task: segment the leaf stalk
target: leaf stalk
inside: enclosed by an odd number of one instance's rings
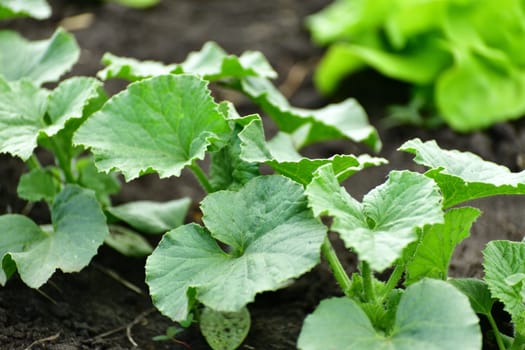
[[[350,291],[352,282],[343,267],[327,235],[322,245],[321,250],[323,255],[327,261],[332,271],[337,282],[342,289],[345,295],[350,297],[351,293]]]

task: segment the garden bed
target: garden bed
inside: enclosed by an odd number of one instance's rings
[[[308,35],[302,28],[302,18],[326,5],[326,0],[283,0],[268,2],[245,0],[241,6],[237,0],[163,1],[155,8],[143,11],[134,10],[111,4],[92,3],[81,6],[69,1],[55,1],[52,19],[41,22],[21,20],[11,22],[7,25],[32,39],[49,37],[58,23],[72,28],[82,50],[80,61],[70,74],[92,76],[100,69],[99,60],[105,52],[142,59],[179,62],[191,51],[199,49],[205,41],[214,40],[229,52],[238,54],[247,50],[261,50],[280,75],[279,86],[295,106],[315,108],[327,103],[313,88],[311,77],[315,64],[322,52],[311,44]],[[144,280],[144,259],[126,258],[103,246],[91,264],[79,274],[55,274],[49,282],[38,290],[30,289],[14,277],[0,291],[0,349],[185,349],[187,345],[168,342],[154,342],[151,337],[163,334],[172,322],[153,309]],[[353,176],[346,184],[350,193],[359,199],[372,188],[383,182],[390,169],[413,169],[412,156],[395,151],[401,144],[410,138],[435,139],[444,148],[475,152],[485,159],[497,162],[515,171],[523,170],[525,155],[525,121],[496,125],[485,131],[467,135],[456,134],[448,129],[425,130],[409,127],[383,129],[380,123],[388,105],[407,103],[409,87],[368,72],[363,72],[345,82],[338,95],[356,97],[370,115],[372,123],[377,126],[384,145],[380,155],[390,161],[389,165],[367,169]],[[289,287],[280,291],[263,293],[249,306],[252,316],[252,328],[241,349],[294,349],[303,320],[323,298],[340,294],[327,265],[322,264],[296,281]],[[525,197],[508,196],[476,201],[485,214],[475,223],[471,236],[457,250],[451,268],[452,276],[479,276],[483,275],[481,250],[490,239],[522,240],[524,231],[523,212]],[[202,194],[191,177],[185,176],[179,179],[157,180],[156,176],[149,175],[124,186],[123,192],[114,199],[116,203],[139,199],[166,200],[188,195],[198,201]],[[16,200],[16,182],[23,168],[22,162],[6,156],[0,156],[0,214],[10,209],[16,212],[23,210],[24,203]],[[340,141],[307,148],[308,155],[327,156],[336,153],[358,153],[371,151],[348,141]],[[196,328],[191,328],[177,338],[196,350],[209,348]],[[355,268],[355,257],[345,253],[341,242],[334,236],[334,242],[349,271]],[[227,98],[235,101],[241,113],[257,112],[235,94]],[[31,213],[42,222],[46,214],[36,206]],[[106,88],[114,93],[123,86],[112,81]]]

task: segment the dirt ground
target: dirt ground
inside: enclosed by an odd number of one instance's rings
[[[100,2],[51,1],[54,9],[52,18],[46,21],[20,20],[3,23],[4,27],[18,30],[31,39],[48,38],[57,25],[71,26],[71,18],[84,27],[73,31],[82,50],[80,61],[70,74],[93,76],[101,67],[99,62],[104,52],[141,59],[159,60],[167,63],[182,61],[190,51],[197,50],[208,40],[215,40],[228,51],[237,54],[247,50],[261,50],[281,76],[277,83],[297,107],[319,107],[329,102],[318,95],[311,83],[311,73],[323,50],[314,47],[302,25],[303,18],[328,4],[330,0],[280,0],[266,1],[244,0],[165,0],[155,8],[140,11]],[[173,323],[155,311],[149,299],[144,281],[144,259],[126,258],[103,246],[91,265],[78,274],[57,274],[39,290],[31,290],[15,278],[0,290],[0,349],[44,349],[61,350],[84,349],[188,349],[185,345],[169,342],[153,342],[152,337],[162,334]],[[403,127],[387,130],[379,126],[387,105],[407,102],[409,92],[407,86],[365,71],[348,80],[340,90],[338,95],[356,97],[363,105],[380,132],[384,147],[380,155],[390,160],[390,165],[367,170],[352,177],[346,184],[349,191],[358,198],[383,181],[389,169],[416,169],[409,156],[395,150],[409,138],[436,139],[442,147],[474,152],[489,160],[495,161],[517,171],[524,165],[518,160],[525,155],[525,121],[497,125],[486,131],[467,135],[459,135],[445,128],[433,130]],[[284,290],[261,294],[251,306],[252,328],[241,349],[275,350],[293,349],[303,320],[316,306],[321,299],[339,293],[326,265],[322,264]],[[525,198],[509,196],[473,202],[485,212],[475,225],[471,237],[460,246],[453,260],[452,274],[458,276],[482,276],[481,251],[488,240],[497,239],[521,240],[525,232],[524,212]],[[184,176],[180,179],[159,180],[154,176],[148,176],[124,186],[124,192],[114,199],[116,203],[139,199],[166,200],[189,195],[197,200],[203,195],[191,177]],[[16,199],[16,184],[24,166],[20,161],[6,156],[0,156],[0,214],[9,210],[19,212],[25,204]],[[369,150],[349,142],[338,141],[307,149],[309,155],[328,156],[334,153],[355,153]],[[196,329],[191,328],[177,338],[196,350],[209,348]],[[258,112],[251,104],[242,99],[237,99],[241,112]],[[354,257],[345,253],[344,260],[350,271],[355,265]],[[108,91],[114,92],[123,87],[119,82],[107,84]],[[132,283],[136,288],[127,287],[122,280]],[[340,242],[335,240],[339,251],[343,251]]]

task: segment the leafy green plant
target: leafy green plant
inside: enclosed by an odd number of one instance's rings
[[[316,43],[331,46],[320,64],[316,76],[317,85],[322,92],[331,93],[344,76],[369,66],[387,76],[414,84],[416,99],[423,98],[430,107],[436,108],[438,112],[451,127],[459,131],[469,131],[485,127],[498,122],[521,117],[525,111],[524,44],[521,39],[525,30],[525,13],[520,0],[507,0],[502,3],[470,0],[464,1],[451,0],[441,1],[403,1],[338,0],[320,12],[309,17],[306,22]],[[496,29],[487,23],[500,23]]]
[[[484,251],[485,280],[469,279],[448,279],[448,266],[455,247],[468,236],[471,226],[481,212],[469,206],[457,206],[473,199],[502,194],[525,194],[525,172],[511,173],[507,168],[482,160],[474,154],[443,150],[433,141],[424,142],[415,138],[401,146],[400,150],[415,154],[415,162],[430,168],[424,175],[407,171],[392,171],[387,182],[368,192],[361,203],[354,199],[340,186],[330,165],[321,166],[305,189],[309,204],[316,216],[328,215],[333,218],[331,229],[338,232],[347,247],[356,253],[360,260],[359,272],[349,277],[341,267],[333,251],[326,240],[322,250],[346,296],[324,300],[305,321],[298,342],[299,349],[419,349],[426,347],[437,349],[480,349],[481,335],[475,312],[488,318],[499,349],[524,349],[525,345],[522,324],[525,313],[523,309],[523,242],[496,241],[489,243]],[[515,334],[503,335],[491,314],[492,306],[496,300],[501,302],[512,317]],[[389,278],[384,282],[374,278],[374,272],[382,272],[392,268]],[[402,280],[407,289],[401,289],[399,285]]]

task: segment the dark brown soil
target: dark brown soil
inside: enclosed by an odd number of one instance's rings
[[[311,83],[312,70],[322,51],[311,44],[302,26],[303,17],[327,5],[329,0],[277,0],[271,1],[239,0],[166,0],[153,9],[138,11],[106,3],[65,1],[53,1],[54,13],[52,19],[42,22],[19,20],[7,23],[6,27],[16,29],[32,39],[48,37],[65,18],[81,14],[91,14],[93,20],[87,27],[74,31],[82,51],[81,59],[71,74],[93,76],[100,68],[99,62],[103,53],[109,51],[118,55],[169,62],[181,61],[190,51],[199,49],[207,40],[215,40],[228,51],[237,54],[247,50],[261,50],[280,74],[279,86],[291,97],[292,104],[305,107],[318,107],[326,103],[316,92]],[[61,350],[84,349],[186,349],[182,344],[152,341],[153,336],[162,334],[172,323],[153,309],[144,282],[144,259],[126,258],[103,247],[91,265],[78,274],[57,274],[39,290],[31,290],[15,278],[0,290],[0,349],[46,349]],[[432,131],[406,127],[380,131],[385,146],[381,155],[391,161],[390,165],[366,170],[347,181],[349,192],[358,197],[382,182],[390,169],[415,168],[410,156],[394,151],[405,141],[416,136],[425,139],[434,138],[444,147],[476,152],[485,158],[506,165],[515,171],[520,170],[525,152],[525,122],[497,125],[486,131],[467,135],[459,135],[445,128]],[[293,349],[303,320],[322,298],[339,293],[327,267],[322,264],[284,290],[261,294],[251,306],[253,328],[241,349]],[[524,213],[525,198],[509,196],[475,202],[485,213],[476,224],[471,237],[460,246],[452,264],[452,274],[458,276],[482,276],[481,251],[488,240],[497,239],[521,240],[525,231]],[[408,87],[366,71],[350,79],[341,89],[340,95],[354,96],[365,106],[374,124],[378,126],[388,104],[408,102]],[[197,200],[203,195],[191,177],[160,181],[152,175],[125,186],[122,194],[115,198],[116,202],[143,199],[165,200],[189,195]],[[4,156],[0,156],[0,214],[10,211],[19,212],[24,209],[24,203],[16,199],[16,184],[24,165],[20,161]],[[307,150],[310,155],[328,156],[334,153],[354,153],[368,150],[349,142],[331,142]],[[209,348],[196,329],[191,328],[178,338],[196,350]],[[227,96],[236,100],[242,112],[255,112],[252,105],[235,96]],[[344,260],[350,271],[354,265],[354,258],[346,253]],[[112,83],[106,87],[113,92],[122,88],[122,84]],[[135,291],[125,286],[124,279],[139,288]]]

